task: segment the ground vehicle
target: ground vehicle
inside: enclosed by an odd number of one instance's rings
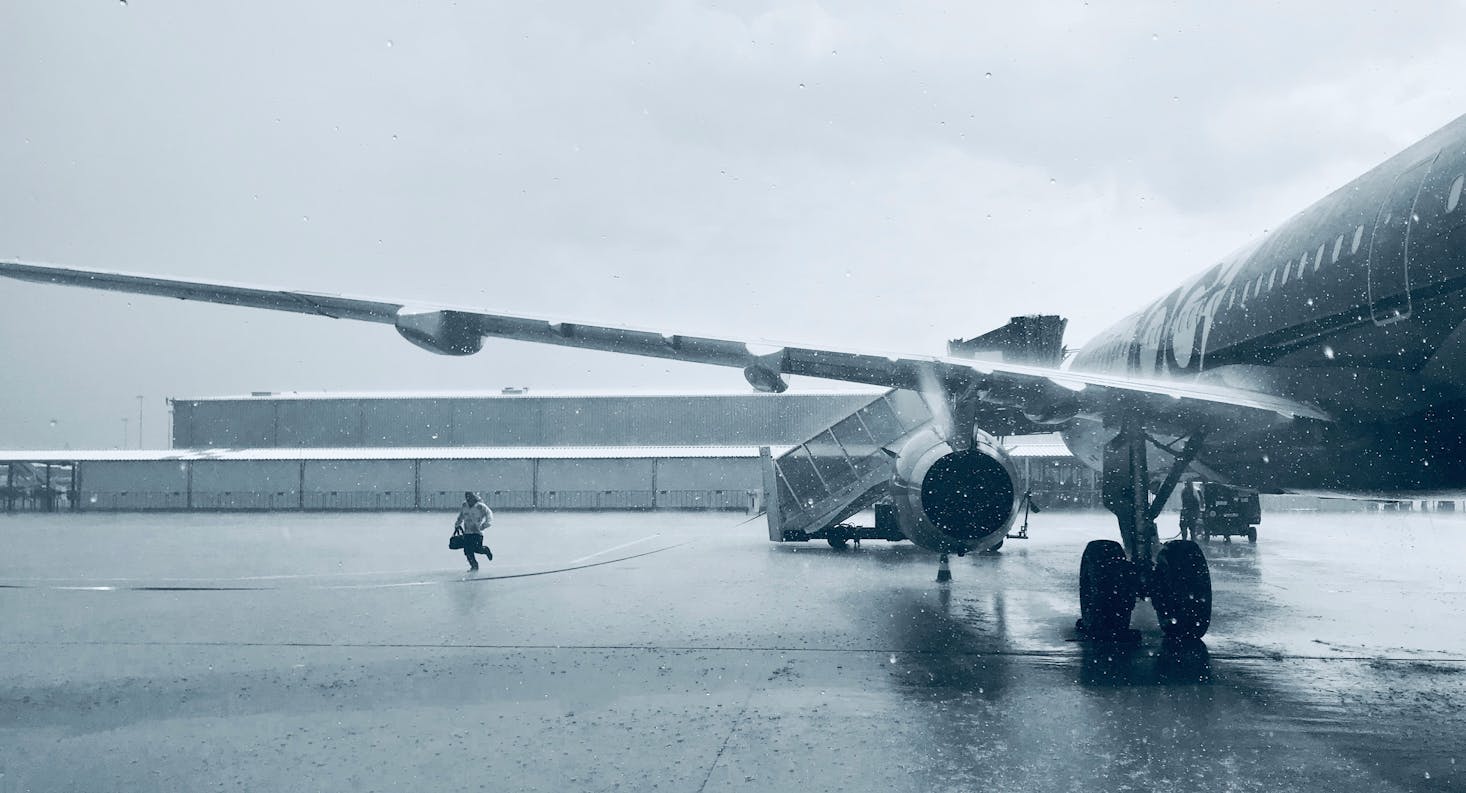
[[[1232,536],[1246,536],[1249,542],[1255,543],[1257,539],[1256,526],[1261,520],[1259,496],[1256,492],[1240,489],[1217,483],[1195,482],[1185,486],[1195,489],[1196,499],[1183,499],[1183,513],[1195,508],[1196,515],[1183,515],[1183,525],[1190,524],[1195,539],[1208,540],[1213,536],[1220,536],[1229,543]]]

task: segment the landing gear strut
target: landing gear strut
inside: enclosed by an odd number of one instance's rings
[[[1155,519],[1200,448],[1204,433],[1193,434],[1175,458],[1168,474],[1153,497],[1149,497],[1146,436],[1137,417],[1126,417],[1119,434],[1106,446],[1103,464],[1103,494],[1105,506],[1117,517],[1122,543],[1100,539],[1087,544],[1080,564],[1080,618],[1075,627],[1088,638],[1107,640],[1134,639],[1139,635],[1128,626],[1137,599],[1150,598],[1165,636],[1180,639],[1198,639],[1206,633],[1210,622],[1212,596],[1208,565],[1198,545],[1189,539],[1160,543]]]

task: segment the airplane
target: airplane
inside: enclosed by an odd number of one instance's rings
[[[1010,463],[990,430],[997,426],[1059,432],[1076,457],[1099,472],[1104,506],[1116,516],[1120,540],[1095,539],[1081,553],[1080,635],[1099,640],[1135,638],[1129,624],[1138,600],[1149,599],[1166,638],[1201,639],[1211,625],[1212,591],[1207,560],[1193,540],[1159,541],[1155,520],[1177,484],[1187,477],[1262,492],[1387,499],[1458,498],[1466,494],[1466,205],[1466,119],[1465,115],[1352,181],[1107,329],[1061,367],[954,356],[910,355],[743,341],[485,312],[480,310],[28,263],[0,261],[0,275],[25,281],[95,288],[387,324],[415,346],[447,356],[480,352],[485,338],[509,339],[741,368],[750,386],[763,392],[783,392],[787,374],[913,390],[943,406],[945,432],[922,434],[889,451],[896,463],[891,489],[902,533],[920,547],[945,555],[990,549],[1001,541],[1021,502]]]

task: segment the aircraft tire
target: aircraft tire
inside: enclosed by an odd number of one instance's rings
[[[1165,543],[1158,554],[1152,579],[1153,589],[1151,600],[1163,632],[1169,639],[1200,639],[1208,631],[1212,609],[1212,589],[1207,560],[1198,545],[1193,541],[1178,540]]]
[[[845,549],[848,545],[848,540],[843,537],[831,537],[826,540],[829,546],[835,549]]]
[[[1096,540],[1088,543],[1081,558],[1080,581],[1080,596],[1081,618],[1077,627],[1091,638],[1116,638],[1128,635],[1131,616],[1135,604],[1137,591],[1137,578],[1134,566],[1126,557],[1122,545],[1112,540]]]
[[[1255,544],[1257,541],[1257,533],[1255,527],[1249,527],[1247,531],[1247,538],[1250,544]]]

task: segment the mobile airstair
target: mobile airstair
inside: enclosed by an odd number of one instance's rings
[[[762,449],[765,505],[770,541],[793,542],[823,539],[837,546],[852,540],[873,539],[904,540],[895,518],[894,507],[884,502],[895,473],[894,452],[908,439],[931,426],[933,415],[922,396],[913,391],[896,389],[873,397],[868,403],[796,447],[775,457],[769,448]],[[1067,321],[1056,315],[1015,316],[1004,326],[970,339],[949,341],[948,354],[957,358],[996,354],[1000,359],[1056,367],[1064,358],[1063,336]],[[844,523],[852,517],[874,507],[876,525],[868,527]]]
[[[883,502],[895,472],[894,457],[886,449],[896,450],[906,439],[930,426],[933,416],[919,393],[895,389],[872,397],[869,402],[801,444],[775,457],[767,446],[762,450],[766,516],[771,542],[796,542],[823,539],[837,546],[852,540],[875,539],[904,540],[893,513]],[[856,526],[844,522],[861,512],[874,508],[876,512],[875,526]]]

